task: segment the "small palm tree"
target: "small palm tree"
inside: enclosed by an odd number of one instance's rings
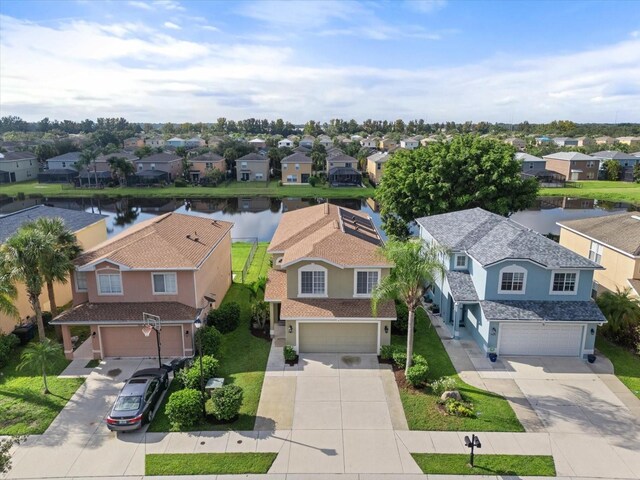
[[[19,371],[25,370],[38,371],[42,372],[44,387],[44,393],[49,394],[46,371],[48,366],[58,360],[62,352],[61,347],[58,343],[46,338],[39,342],[31,342],[23,351],[21,357],[21,361],[16,368]]]
[[[372,296],[372,309],[375,315],[380,301],[394,299],[405,303],[408,310],[407,354],[406,369],[412,364],[415,317],[416,309],[421,305],[421,301],[426,285],[434,283],[437,276],[444,277],[445,268],[440,256],[447,251],[434,244],[429,245],[420,240],[414,239],[404,242],[397,240],[389,240],[380,250],[382,256],[394,265],[390,274],[384,278],[374,290]]]
[[[90,165],[93,164],[94,170],[94,180],[97,188],[97,171],[96,160],[98,156],[98,151],[91,148],[86,148],[80,153],[78,164],[85,167],[89,170]]]
[[[42,217],[33,222],[26,224],[23,228],[33,229],[37,229],[52,240],[53,243],[40,258],[40,270],[46,283],[50,305],[50,309],[54,318],[57,314],[58,310],[55,297],[54,282],[58,282],[63,284],[67,283],[69,274],[74,270],[74,266],[72,262],[82,251],[73,232],[66,228],[63,220],[59,218],[50,218]]]
[[[640,300],[631,296],[631,289],[627,288],[623,290],[617,289],[617,292],[604,292],[598,296],[596,302],[608,321],[603,328],[604,333],[614,340],[622,343],[627,344],[624,340],[630,340],[631,337],[627,338],[630,331],[634,328],[640,325]]]
[[[17,290],[14,284],[10,281],[8,272],[0,272],[0,313],[3,313],[11,317],[19,318],[19,313],[15,305],[15,300],[17,296]]]

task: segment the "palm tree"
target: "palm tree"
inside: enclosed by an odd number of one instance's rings
[[[0,313],[3,313],[11,317],[19,318],[19,313],[14,302],[17,296],[17,290],[14,284],[10,281],[8,272],[0,272]]]
[[[135,173],[135,168],[133,164],[128,161],[123,157],[118,157],[114,156],[109,158],[108,162],[113,175],[115,175],[118,180],[121,187],[125,186],[127,177]]]
[[[89,169],[89,167],[93,162],[94,170],[94,179],[95,185],[97,188],[97,168],[95,160],[97,159],[98,155],[98,151],[91,148],[85,148],[81,153],[79,157],[79,164]]]
[[[61,347],[58,343],[46,338],[39,342],[31,342],[23,351],[21,357],[21,361],[16,368],[19,371],[24,370],[39,371],[42,373],[44,385],[44,394],[50,393],[47,382],[47,373],[46,375],[47,366],[55,362],[61,356]]]
[[[372,309],[375,316],[380,301],[394,299],[405,303],[408,310],[407,353],[406,370],[411,366],[413,354],[413,341],[416,309],[421,305],[421,300],[427,284],[433,284],[437,276],[443,277],[445,272],[444,264],[440,259],[445,250],[435,244],[429,245],[420,240],[414,239],[404,242],[392,239],[381,247],[380,252],[385,259],[394,265],[390,274],[382,279],[372,294]]]
[[[69,274],[74,270],[74,266],[72,262],[83,250],[78,243],[74,234],[66,228],[63,220],[59,218],[50,218],[42,217],[33,222],[26,224],[24,228],[40,230],[44,234],[51,237],[54,243],[40,259],[41,263],[40,269],[46,283],[50,305],[50,309],[53,317],[57,316],[58,310],[55,298],[54,282],[67,283]]]
[[[20,228],[14,235],[7,239],[0,249],[0,263],[6,271],[9,282],[14,288],[17,282],[25,284],[29,301],[35,314],[40,341],[46,339],[42,316],[42,311],[39,298],[41,294],[44,281],[41,269],[41,258],[49,255],[54,242],[51,236],[45,234],[39,230]]]
[[[604,333],[614,341],[626,344],[633,341],[629,334],[633,328],[640,326],[640,300],[631,296],[631,289],[627,288],[623,290],[617,289],[616,292],[604,292],[598,296],[596,302],[608,321],[603,328]]]

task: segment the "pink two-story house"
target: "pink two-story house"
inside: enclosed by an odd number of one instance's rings
[[[84,253],[75,260],[76,269],[71,278],[73,289],[73,307],[59,315],[52,323],[62,326],[64,349],[67,358],[73,358],[70,325],[90,325],[94,358],[117,357],[144,357],[158,355],[155,334],[146,337],[141,330],[144,324],[143,317],[145,313],[159,316],[161,328],[161,352],[163,357],[189,356],[194,354],[193,334],[195,321],[200,318],[204,323],[208,310],[219,305],[231,284],[231,223],[200,216],[169,213],[141,223]]]

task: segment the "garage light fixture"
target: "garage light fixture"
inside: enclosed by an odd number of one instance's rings
[[[384,330],[385,334],[389,333],[389,327],[386,325],[385,324]]]
[[[590,331],[591,335],[594,335],[595,333],[595,329],[593,328],[592,327]]]
[[[495,327],[494,326],[491,330],[491,335],[494,336],[496,335],[497,331]]]
[[[289,334],[293,333],[293,326],[291,325],[289,325],[288,329],[288,333],[291,333]]]

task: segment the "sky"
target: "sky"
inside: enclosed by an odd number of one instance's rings
[[[46,117],[57,120],[121,116],[135,122],[213,122],[218,118],[282,118],[299,124],[311,119],[323,122],[332,119],[424,119],[428,122],[456,121],[541,122],[564,119],[580,122],[640,122],[640,0],[616,1],[449,1],[445,0],[331,1],[280,1],[78,0],[70,1],[2,0],[0,4],[0,116],[17,115],[30,122]]]

